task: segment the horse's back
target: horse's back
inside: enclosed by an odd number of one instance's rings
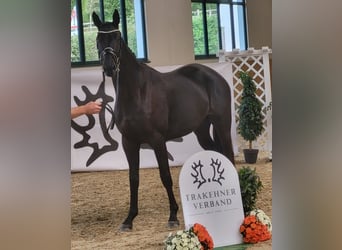
[[[168,77],[172,80],[168,81],[171,84],[175,84],[174,88],[178,88],[181,90],[190,88],[197,89],[201,89],[201,91],[207,95],[211,111],[216,112],[224,111],[230,109],[231,101],[231,93],[229,85],[225,79],[218,72],[211,68],[207,66],[201,64],[193,63],[181,67],[173,71],[168,73]]]
[[[206,66],[199,64],[189,64],[167,73],[152,73],[155,85],[154,89],[162,89],[166,91],[166,95],[168,106],[168,121],[167,138],[179,137],[197,129],[200,125],[208,116],[223,117],[230,117],[230,108],[231,106],[229,85],[221,75],[214,70]]]

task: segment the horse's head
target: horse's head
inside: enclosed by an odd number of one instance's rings
[[[92,15],[93,21],[98,30],[97,38],[96,39],[99,56],[100,61],[102,65],[104,73],[108,76],[113,76],[113,72],[119,70],[120,63],[121,41],[121,34],[118,27],[120,20],[119,14],[116,8],[113,14],[113,22],[105,22],[103,23],[94,11]]]

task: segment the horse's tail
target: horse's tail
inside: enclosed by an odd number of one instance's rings
[[[213,133],[213,138],[211,135],[211,127],[212,123],[208,117],[201,123],[201,124],[194,132],[197,137],[199,143],[203,149],[207,150],[211,150],[222,153],[222,147],[218,135],[213,126],[212,125]]]
[[[224,131],[224,128],[218,126],[217,128],[218,124],[214,125],[213,120],[212,122],[208,116],[201,124],[199,128],[194,131],[200,144],[202,148],[206,150],[210,150],[218,152],[226,156],[234,165],[235,163],[233,147],[230,135],[228,135],[229,131]],[[211,132],[212,129],[212,134]]]
[[[213,128],[213,138],[214,136],[213,140],[215,144],[216,150],[214,150],[220,153],[224,152],[223,151],[219,136],[218,135],[218,134],[214,127]]]

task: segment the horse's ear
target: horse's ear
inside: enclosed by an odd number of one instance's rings
[[[113,23],[116,28],[118,28],[119,22],[120,22],[120,18],[119,13],[117,9],[115,9],[113,15]]]
[[[97,28],[101,28],[99,27],[102,26],[102,23],[100,19],[96,13],[94,11],[92,14],[92,18],[94,23]]]

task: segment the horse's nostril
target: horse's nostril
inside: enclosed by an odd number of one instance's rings
[[[113,71],[110,69],[104,69],[105,74],[110,77],[113,75]]]

